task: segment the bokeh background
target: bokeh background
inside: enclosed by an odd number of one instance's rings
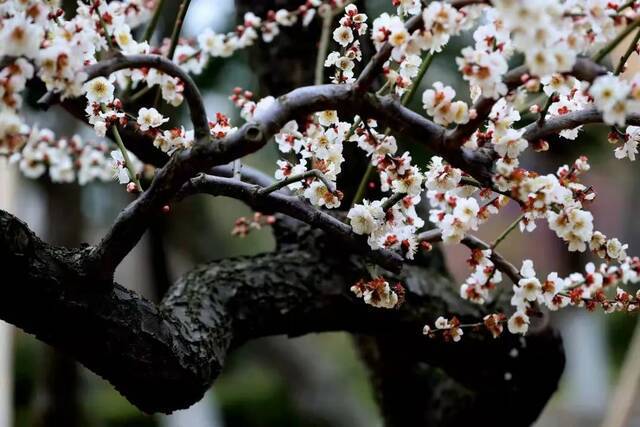
[[[11,326],[0,325],[0,426],[179,427],[318,427],[327,426],[372,427],[381,425],[366,373],[348,335],[335,333],[290,339],[278,337],[256,341],[232,354],[221,377],[202,401],[191,408],[169,416],[145,415],[126,401],[110,385],[64,355]],[[640,401],[637,385],[640,366],[640,338],[634,338],[636,316],[610,315],[568,309],[552,316],[552,322],[563,332],[568,364],[559,389],[536,425],[540,427],[600,426],[608,413],[615,413],[624,400],[634,403]],[[117,281],[157,301],[174,279],[197,263],[212,259],[252,254],[270,250],[275,245],[268,229],[254,231],[245,239],[230,236],[235,218],[252,214],[239,201],[198,197],[173,207],[171,214],[155,220],[145,238],[117,270]],[[96,242],[130,198],[116,182],[82,187],[27,180],[0,158],[0,206],[24,219],[37,233],[51,243],[74,246],[84,242]],[[604,127],[590,127],[577,141],[564,143],[543,154],[526,153],[523,164],[546,174],[586,153],[593,167],[584,180],[595,188],[599,196],[592,205],[597,228],[630,244],[629,254],[640,253],[640,198],[636,184],[640,174],[637,164],[615,159]],[[227,97],[236,86],[264,93],[264,78],[278,82],[287,76],[287,52],[280,63],[273,63],[270,68],[255,68],[255,58],[265,46],[222,60],[214,60],[197,80],[202,90],[209,113],[222,112],[231,116],[234,123],[241,123],[236,110]],[[523,235],[516,231],[500,246],[504,256],[518,264],[524,257],[533,259],[540,275],[556,270],[563,274],[582,269],[590,255],[569,255],[562,244],[543,224],[533,233]],[[219,31],[233,30],[237,17],[233,0],[192,0],[182,35],[193,38],[206,27]],[[468,97],[467,86],[456,71],[454,57],[471,38],[468,34],[453,39],[445,52],[437,56],[422,84],[424,89],[438,79],[454,87],[462,100]],[[45,115],[33,107],[28,121],[53,129],[59,135],[91,135],[91,130],[56,108]],[[479,235],[491,241],[517,216],[517,207],[511,206],[481,229]],[[469,272],[464,262],[469,253],[464,247],[445,248],[448,266],[460,283]],[[275,170],[276,148],[272,145],[249,158],[247,163],[271,174]],[[159,33],[171,31],[178,1],[167,2]],[[370,0],[365,4],[370,17],[392,8],[389,0]],[[421,165],[427,163],[429,154],[413,146],[406,146]],[[633,411],[627,426],[640,425],[640,410]],[[32,87],[28,96],[32,107],[42,88]],[[184,118],[179,111],[171,111],[173,124]],[[420,109],[420,96],[415,97],[413,108]]]

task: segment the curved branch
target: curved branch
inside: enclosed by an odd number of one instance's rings
[[[567,129],[572,129],[579,126],[587,124],[604,122],[602,114],[596,108],[584,109],[586,110],[574,111],[563,115],[547,118],[541,125],[537,120],[526,127],[523,138],[532,143],[549,136],[557,134],[561,131]],[[626,121],[627,125],[640,125],[640,113],[632,113],[627,116]]]
[[[351,87],[344,85],[325,85],[297,89],[275,100],[272,105],[257,112],[253,120],[225,138],[207,143],[200,139],[191,149],[177,152],[163,168],[158,171],[151,185],[142,195],[119,214],[111,228],[99,244],[95,247],[86,261],[87,272],[111,276],[116,267],[137,243],[146,230],[149,217],[160,213],[163,206],[170,202],[188,179],[213,167],[227,164],[234,160],[254,152],[263,147],[276,132],[286,123],[297,116],[328,109],[337,109],[342,103],[353,104]]]
[[[135,405],[147,412],[167,412],[186,407],[198,400],[216,378],[229,351],[254,338],[279,334],[297,335],[315,332],[340,330],[392,338],[416,359],[437,367],[474,393],[487,410],[479,412],[480,419],[497,419],[528,425],[537,415],[555,389],[564,363],[559,339],[548,329],[527,335],[525,347],[520,337],[508,336],[495,340],[480,332],[469,331],[461,343],[453,344],[425,338],[421,334],[422,325],[439,315],[457,315],[462,321],[482,317],[481,308],[460,300],[444,277],[428,267],[409,266],[398,279],[407,285],[406,302],[397,310],[373,309],[349,293],[348,288],[365,271],[362,262],[309,228],[298,242],[277,252],[252,257],[217,261],[191,271],[173,286],[162,303],[157,306],[120,286],[102,282],[89,285],[77,261],[86,250],[69,250],[42,243],[22,222],[0,210],[0,264],[7,278],[4,297],[0,301],[0,318],[10,322],[50,344],[64,350],[111,383]],[[518,359],[508,356],[514,347],[519,349]],[[512,373],[512,381],[504,381],[505,371]],[[468,363],[468,354],[474,354],[474,363]],[[494,411],[495,404],[501,405],[502,411]]]
[[[403,261],[401,256],[394,252],[386,250],[371,250],[365,238],[354,233],[349,226],[330,215],[314,207],[297,197],[283,194],[279,192],[265,193],[261,191],[264,187],[248,184],[234,179],[202,175],[191,180],[182,188],[181,197],[191,194],[206,193],[215,196],[226,196],[241,200],[254,209],[264,213],[282,213],[299,220],[313,227],[323,230],[332,238],[336,238],[349,247],[356,253],[365,255],[377,264],[386,269],[398,273],[402,267]]]
[[[481,96],[476,102],[472,108],[476,110],[476,116],[467,123],[456,127],[447,133],[446,139],[448,144],[454,146],[462,146],[466,141],[484,122],[488,117],[497,99],[487,98]],[[591,82],[600,75],[606,74],[607,69],[588,58],[582,57],[578,57],[570,74],[578,79]],[[507,87],[508,91],[512,91],[523,83],[523,79],[528,72],[527,66],[520,66],[511,70],[504,75],[503,80]]]
[[[88,76],[87,80],[102,76],[108,76],[116,71],[133,68],[153,68],[163,72],[168,75],[180,79],[184,85],[184,96],[189,107],[191,120],[194,126],[194,133],[196,140],[204,138],[209,136],[208,118],[202,97],[197,86],[191,77],[179,66],[165,57],[158,55],[148,55],[142,54],[125,56],[118,52],[113,57],[88,66],[84,70]],[[58,93],[48,92],[37,103],[45,109],[52,105],[60,102],[65,109],[79,119],[86,122],[86,117],[84,111],[84,106],[78,105],[78,102],[72,99],[60,100]]]
[[[492,250],[490,258],[492,262],[496,265],[496,268],[508,276],[514,284],[517,284],[521,277],[519,270],[496,251]],[[491,249],[491,245],[476,237],[471,235],[466,235],[460,242],[471,249]],[[442,240],[441,230],[437,229],[429,230],[418,235],[418,241],[426,241],[432,243],[443,241]]]
[[[179,66],[170,60],[160,55],[117,55],[112,58],[104,60],[92,65],[88,66],[85,70],[88,75],[88,80],[101,76],[107,76],[119,70],[137,68],[154,68],[170,76],[179,78],[184,84],[184,97],[188,104],[190,112],[190,116],[194,126],[194,132],[196,140],[209,136],[209,127],[207,114],[202,97],[197,86],[191,77]]]

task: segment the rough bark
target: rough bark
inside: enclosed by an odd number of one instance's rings
[[[482,314],[479,308],[463,302],[450,287],[448,279],[427,266],[407,266],[401,278],[407,287],[407,302],[398,310],[382,310],[367,306],[350,294],[347,287],[362,275],[362,260],[346,253],[319,232],[300,226],[296,240],[282,241],[277,251],[253,257],[221,260],[197,268],[178,280],[161,304],[156,305],[117,284],[105,283],[85,276],[77,261],[88,249],[71,250],[48,245],[40,240],[21,222],[3,211],[0,215],[0,256],[5,279],[5,296],[0,302],[0,316],[42,340],[71,354],[86,366],[112,383],[129,400],[146,412],[167,412],[188,406],[200,398],[219,374],[228,351],[251,339],[278,334],[293,336],[314,332],[341,330],[397,340],[396,351],[403,351],[428,364],[439,368],[474,394],[478,416],[496,423],[510,421],[515,425],[529,425],[556,387],[564,360],[559,339],[552,331],[544,329],[527,336],[525,349],[512,335],[495,341],[483,333],[470,332],[460,344],[449,344],[423,338],[420,333],[423,324],[438,314],[455,314],[464,319],[476,319]],[[509,354],[514,346],[521,348],[519,358],[511,359]],[[509,368],[514,379],[505,383],[503,374]]]

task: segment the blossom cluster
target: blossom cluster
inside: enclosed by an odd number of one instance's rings
[[[473,249],[471,257],[468,261],[469,265],[473,267],[474,271],[460,288],[460,294],[461,298],[480,304],[483,304],[491,300],[491,296],[490,291],[494,289],[502,280],[502,273],[497,268],[491,259],[492,249]]]
[[[375,307],[391,309],[400,306],[404,299],[404,289],[400,283],[391,286],[384,278],[380,276],[368,281],[361,280],[351,287],[351,291],[359,298],[363,298],[364,302]]]
[[[412,81],[419,73],[420,66],[426,59],[421,57],[425,53],[433,54],[440,51],[452,35],[457,34],[464,28],[465,24],[473,20],[474,14],[463,14],[446,2],[431,2],[422,12],[415,2],[404,2],[398,5],[401,13],[417,14],[422,13],[424,25],[410,34],[400,16],[384,13],[374,20],[371,36],[376,49],[380,49],[385,43],[389,43],[393,48],[390,60],[385,63],[384,70],[388,85],[399,95],[403,94],[412,86]]]
[[[360,36],[366,34],[368,27],[366,23],[367,17],[364,13],[359,13],[357,7],[350,3],[345,9],[345,14],[340,20],[340,25],[333,31],[333,40],[341,46],[341,51],[334,51],[330,53],[324,63],[324,67],[336,66],[336,71],[332,77],[331,82],[337,84],[345,83],[347,84],[355,82],[354,73],[355,62],[361,61],[362,55],[359,42],[356,36]]]

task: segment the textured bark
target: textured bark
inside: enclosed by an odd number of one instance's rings
[[[526,348],[520,350],[520,358],[511,360],[509,353],[520,339],[511,335],[495,341],[482,333],[469,333],[461,343],[454,345],[424,338],[419,334],[425,321],[433,321],[434,313],[448,315],[455,313],[463,319],[476,319],[482,315],[479,308],[463,302],[450,287],[448,279],[429,266],[407,266],[401,278],[407,287],[407,302],[398,310],[381,310],[367,306],[350,294],[347,287],[363,273],[362,260],[341,251],[340,247],[317,231],[301,226],[295,239],[281,241],[278,251],[248,258],[227,259],[198,267],[177,281],[162,303],[157,306],[120,286],[97,281],[83,275],[77,260],[88,249],[72,250],[50,246],[42,242],[19,220],[4,212],[0,216],[0,257],[5,275],[5,296],[0,302],[0,317],[72,355],[89,368],[109,381],[130,401],[147,412],[167,412],[188,406],[200,398],[219,374],[228,351],[251,339],[278,334],[293,336],[314,332],[341,330],[396,339],[396,350],[412,354],[416,359],[437,367],[475,394],[479,418],[484,415],[493,422],[512,421],[512,425],[528,425],[537,415],[557,385],[564,361],[559,339],[549,330],[536,331],[526,338]],[[514,379],[504,382],[504,371],[510,368]],[[501,406],[500,412],[489,408],[495,405]]]

